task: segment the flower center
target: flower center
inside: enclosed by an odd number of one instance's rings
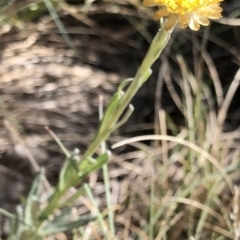
[[[156,3],[160,5],[166,6],[169,12],[171,13],[183,15],[187,13],[189,13],[195,10],[206,6],[214,2],[214,0],[155,0]]]

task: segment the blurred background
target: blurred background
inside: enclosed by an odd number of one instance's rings
[[[93,137],[98,125],[98,114],[99,96],[103,96],[106,104],[122,80],[134,76],[154,36],[159,28],[159,23],[152,20],[154,8],[145,8],[139,0],[101,0],[10,0],[1,0],[0,5],[0,193],[0,207],[13,211],[21,196],[26,192],[36,169],[31,162],[45,167],[47,177],[52,185],[56,184],[60,167],[64,161],[64,156],[56,143],[43,127],[48,126],[55,132],[69,150],[80,149],[80,154],[86,149]],[[238,86],[240,79],[238,72],[240,64],[240,2],[236,0],[227,0],[222,3],[223,17],[197,32],[175,28],[171,40],[158,61],[153,65],[153,74],[132,101],[135,111],[127,123],[113,134],[108,142],[109,147],[121,139],[150,134],[161,134],[195,136],[187,139],[208,151],[218,159],[222,166],[227,166],[231,163],[237,164],[239,160],[240,118],[240,90]],[[148,223],[151,182],[154,165],[139,146],[129,146],[113,150],[114,155],[110,165],[110,177],[113,195],[113,202],[117,207],[116,227],[119,239],[136,239],[140,235],[144,239],[149,239],[144,228]],[[185,161],[188,157],[190,151],[163,142],[146,140],[142,143],[150,151],[154,149],[154,156],[161,167],[165,159],[169,160],[169,165],[165,165],[170,183],[158,191],[163,194],[174,195],[180,185],[189,184],[183,180]],[[90,180],[100,205],[104,208],[102,197],[104,193],[101,172],[90,175]],[[188,227],[172,222],[167,230],[169,239],[186,239]],[[222,145],[216,150],[213,146],[213,140],[209,134],[215,123],[220,122],[218,139]],[[216,192],[216,196],[225,189],[226,212],[233,197],[224,186]],[[223,237],[210,239],[234,239],[232,234],[220,231]],[[213,230],[203,231],[201,236],[209,240]],[[193,110],[193,126],[188,117],[189,105]],[[226,230],[226,224],[219,220],[215,226]],[[233,181],[238,182],[238,171],[232,177]],[[158,226],[165,226],[159,216]],[[3,236],[7,228],[3,223]],[[155,177],[162,175],[156,172]],[[156,226],[155,233],[160,230]],[[182,206],[176,212],[181,212]],[[228,96],[227,102],[223,101]]]

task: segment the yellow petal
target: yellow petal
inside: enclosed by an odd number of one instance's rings
[[[198,20],[197,20],[199,24],[203,25],[204,26],[208,26],[210,24],[210,20],[209,22],[208,18],[204,17],[198,17]]]
[[[184,29],[188,27],[188,24],[185,24],[181,22],[178,22],[179,27],[182,29]]]
[[[144,5],[148,7],[157,6],[157,3],[153,0],[144,0],[143,3]]]
[[[199,9],[195,12],[199,15],[201,15],[209,18],[216,19],[221,18],[221,16],[222,8],[219,6],[210,6],[208,7]]]
[[[190,29],[195,30],[193,31],[198,31],[200,28],[200,24],[192,17],[190,20],[189,25]]]
[[[157,20],[161,18],[162,17],[168,16],[169,15],[169,11],[168,13],[167,8],[160,8],[160,9],[156,11],[154,15],[154,19]]]
[[[167,19],[165,22],[164,27],[165,30],[168,31],[172,29],[176,25],[178,18],[178,16],[174,14],[171,14]]]
[[[163,17],[167,17],[166,21],[164,26],[166,30],[172,29],[177,22],[179,24],[180,28],[184,28],[188,27],[196,31],[200,29],[200,25],[206,26],[210,24],[209,19],[216,19],[221,18],[221,13],[223,10],[219,4],[224,0],[144,0],[144,4],[147,6],[158,6],[159,10],[155,12],[154,19],[157,20]]]
[[[181,15],[178,17],[178,21],[185,25],[186,24],[188,24],[190,20],[189,17],[189,15]]]

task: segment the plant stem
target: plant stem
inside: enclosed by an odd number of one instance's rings
[[[83,156],[83,159],[93,155],[99,146],[101,142],[106,140],[109,136],[111,132],[107,127],[117,123],[121,115],[128,105],[136,93],[146,80],[147,80],[151,73],[151,69],[150,69],[152,65],[157,59],[166,45],[169,39],[170,39],[171,31],[166,31],[162,28],[157,34],[153,40],[147,53],[136,75],[123,97],[115,114],[112,119],[111,123],[107,126],[104,132],[101,132],[101,135],[97,134],[95,139],[94,139],[92,143],[86,151]]]
[[[170,31],[165,31],[163,27],[161,29],[154,38],[146,55],[142,63],[133,80],[126,91],[120,102],[115,110],[113,115],[106,125],[105,124],[102,130],[97,133],[93,141],[82,157],[82,161],[84,161],[93,156],[93,155],[103,141],[107,140],[113,130],[109,127],[115,126],[122,114],[129,104],[131,100],[140,88],[149,77],[151,74],[151,68],[152,64],[156,61],[164,48],[168,42],[170,38],[172,30]],[[68,179],[68,181],[64,188],[60,190],[57,187],[51,198],[47,207],[43,211],[40,216],[40,220],[41,224],[45,218],[51,214],[58,205],[58,203],[63,195],[67,192],[70,187],[76,185],[78,181],[78,177],[76,172],[73,167],[73,174],[71,179]],[[104,121],[104,117],[102,121]]]

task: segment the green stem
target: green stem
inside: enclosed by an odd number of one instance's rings
[[[121,115],[128,105],[136,93],[146,80],[147,80],[151,73],[151,69],[150,69],[152,65],[157,59],[168,42],[170,38],[171,33],[170,31],[166,31],[162,28],[157,34],[153,40],[147,53],[136,75],[123,97],[116,112],[112,118],[110,123],[105,127],[111,126],[116,123],[119,119]],[[109,136],[111,132],[110,129],[106,128],[105,131],[102,131],[100,136],[98,133],[95,139],[94,139],[92,143],[86,151],[83,157],[83,159],[93,155],[102,141],[105,141]]]
[[[86,160],[94,154],[102,142],[106,140],[110,135],[112,131],[111,126],[115,126],[124,111],[129,104],[131,100],[140,88],[149,77],[151,74],[151,67],[158,58],[164,48],[168,42],[170,38],[172,31],[166,31],[162,28],[156,35],[152,42],[148,51],[138,71],[137,72],[135,77],[126,91],[117,108],[114,113],[109,120],[99,132],[97,133],[95,138],[86,151],[82,157],[82,161]],[[69,187],[77,185],[78,180],[76,171],[72,168],[73,174],[72,179],[70,179],[63,189],[59,190],[57,187],[49,202],[48,207],[41,213],[40,220],[41,222],[54,211],[58,205],[58,203],[63,195],[68,191]],[[104,117],[102,121],[104,123]]]
[[[108,212],[108,218],[110,230],[112,236],[111,240],[115,235],[114,216],[112,209],[111,198],[111,194],[109,181],[108,166],[107,164],[104,164],[102,168],[103,170],[104,185],[105,191],[106,200]],[[103,101],[100,101],[99,108],[99,117],[100,121],[102,120],[104,116],[103,107]],[[101,152],[102,154],[106,153],[107,149],[106,143],[107,142],[103,141],[101,143]]]

